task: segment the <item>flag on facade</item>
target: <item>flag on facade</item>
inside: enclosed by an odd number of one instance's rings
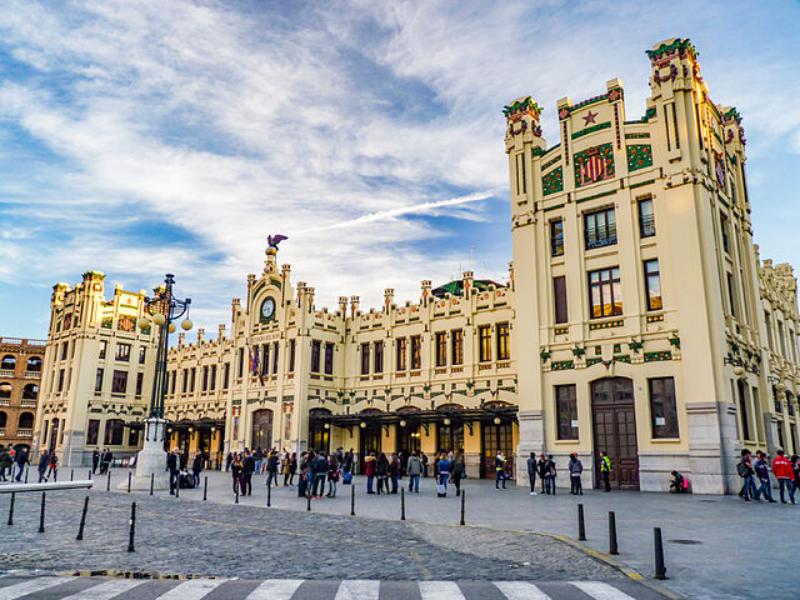
[[[257,375],[259,367],[259,350],[257,346],[252,350],[252,354],[251,371],[252,375]]]

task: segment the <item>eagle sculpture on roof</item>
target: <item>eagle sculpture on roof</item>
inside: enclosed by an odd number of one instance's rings
[[[277,250],[280,243],[289,237],[281,234],[277,234],[273,235],[268,235],[268,246],[273,249]]]

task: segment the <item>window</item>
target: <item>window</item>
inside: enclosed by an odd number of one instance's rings
[[[374,373],[383,373],[383,362],[384,344],[381,340],[374,343]]]
[[[260,372],[261,376],[266,376],[269,372],[270,344],[263,344],[261,347],[261,361]]]
[[[603,210],[597,211],[584,215],[585,245],[587,250],[613,245],[617,243],[615,212],[613,208],[609,208]]]
[[[64,342],[61,346],[61,360],[66,360],[68,355],[69,343],[70,342]]]
[[[116,446],[122,445],[124,428],[124,422],[120,419],[111,419],[106,421],[105,436],[105,445]]]
[[[244,367],[244,349],[243,347],[239,348],[238,363],[238,376],[239,378],[243,377],[244,373],[243,371]]]
[[[788,358],[786,350],[783,321],[778,320],[777,323],[778,338],[779,340],[781,354],[784,358]]]
[[[661,310],[663,307],[660,283],[660,278],[659,263],[657,259],[644,261],[644,268],[647,304],[647,310],[652,311],[657,310]]]
[[[558,219],[550,222],[550,231],[551,253],[552,257],[561,256],[564,254],[564,242],[563,219]]]
[[[361,374],[365,375],[369,374],[370,370],[370,343],[362,343],[360,346],[361,370]]]
[[[12,355],[4,355],[0,364],[0,369],[5,370],[14,370],[16,366],[16,358]]]
[[[436,367],[444,367],[447,363],[447,341],[446,332],[435,332],[435,363]]]
[[[289,345],[289,360],[288,371],[293,373],[295,366],[295,358],[296,340],[291,338]]]
[[[526,161],[524,152],[523,152],[516,155],[516,191],[518,195],[527,193]]]
[[[35,384],[26,384],[23,389],[22,398],[25,399],[30,399],[34,400],[38,398],[39,386]]]
[[[116,353],[115,357],[117,361],[129,362],[130,358],[131,346],[130,344],[119,343],[116,347]]]
[[[773,351],[775,350],[774,343],[772,327],[771,314],[767,311],[765,311],[764,314],[766,328],[768,341],[768,348]]]
[[[278,370],[279,356],[279,342],[273,342],[273,353],[272,355],[273,359],[273,363],[272,372],[276,374]]]
[[[734,278],[732,273],[726,273],[728,291],[730,312],[733,317],[737,317],[737,310],[736,295]]]
[[[105,340],[100,341],[99,359],[104,359],[106,358],[107,350],[107,341]]]
[[[748,406],[747,387],[742,380],[737,380],[739,408],[742,431],[742,441],[751,440],[750,429],[750,424]]]
[[[491,337],[491,329],[489,325],[483,325],[478,328],[479,348],[479,358],[480,362],[487,362],[492,360]]]
[[[559,440],[576,440],[579,438],[578,425],[576,391],[576,384],[571,384],[567,385],[555,385],[557,425],[557,435]]]
[[[173,370],[171,374],[170,389],[170,394],[175,394],[177,375],[177,370]]]
[[[143,381],[144,374],[140,372],[136,374],[136,383],[135,392],[136,396],[141,396],[142,393]]]
[[[651,198],[641,199],[638,203],[640,237],[643,238],[654,236],[656,232],[654,215],[653,202]]]
[[[554,303],[555,311],[555,324],[568,323],[568,310],[566,288],[566,279],[564,275],[553,278]]]
[[[144,364],[146,359],[146,350],[147,350],[145,346],[141,346],[139,349],[139,364]]]
[[[32,357],[27,359],[26,371],[33,372],[40,372],[42,365],[42,359],[39,357]]]
[[[60,393],[62,392],[64,388],[65,376],[65,372],[64,368],[59,370],[58,385],[58,392]]]
[[[89,419],[88,423],[87,432],[87,445],[91,446],[95,446],[98,444],[99,428],[100,421],[96,419]],[[46,439],[46,434],[43,438]]]
[[[334,343],[325,343],[325,374],[330,375],[333,373],[333,361]]]
[[[96,373],[96,378],[94,392],[101,392],[103,383],[104,369],[102,368],[97,368]]]
[[[197,368],[193,367],[190,370],[190,393],[194,393],[195,391],[195,386],[197,377],[196,376],[196,369]]]
[[[112,380],[112,394],[125,394],[127,389],[127,383],[128,375],[127,371],[114,370]]]
[[[590,302],[590,318],[598,318],[622,315],[622,296],[619,267],[613,267],[589,272]]]
[[[670,377],[652,378],[648,380],[653,438],[679,438],[679,432],[676,399],[675,395],[674,378]]]
[[[320,373],[321,359],[321,342],[318,340],[312,340],[311,357],[311,372],[316,373]]]
[[[729,221],[728,217],[724,213],[720,212],[720,224],[723,249],[726,253],[730,253],[730,242]]]
[[[223,378],[223,389],[228,389],[229,385],[230,373],[230,363],[225,363],[224,365]]]
[[[400,338],[396,340],[396,371],[405,371],[407,362],[406,354],[407,344],[407,338]]]
[[[209,371],[209,367],[207,366],[203,366],[202,375],[202,388],[201,388],[203,392],[207,391],[208,387]]]
[[[506,322],[496,324],[496,338],[497,360],[510,360],[509,334],[509,324]]]
[[[188,390],[188,386],[189,374],[188,369],[183,369],[182,382],[182,394],[186,394]]]
[[[216,388],[216,381],[217,369],[217,365],[212,365],[211,369],[210,380],[210,388],[213,392]]]
[[[464,360],[463,343],[463,330],[459,329],[451,331],[451,365],[462,365]]]
[[[411,343],[411,369],[421,369],[421,338],[418,334],[410,337]]]

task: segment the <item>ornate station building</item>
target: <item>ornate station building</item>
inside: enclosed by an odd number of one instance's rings
[[[247,448],[352,448],[362,457],[368,452],[464,450],[470,477],[494,475],[492,458],[499,449],[513,459],[518,480],[526,479],[524,462],[530,452],[551,452],[562,469],[572,451],[584,457],[586,486],[596,481],[598,452],[607,451],[613,462],[612,482],[618,487],[664,491],[671,469],[687,474],[695,493],[725,493],[739,488],[734,466],[741,448],[798,451],[798,320],[796,282],[790,265],[761,261],[754,245],[745,172],[745,137],[737,110],[713,102],[690,41],[672,38],[651,48],[650,94],[642,118],[627,118],[622,81],[610,80],[603,94],[576,103],[566,97],[557,104],[559,140],[551,146],[542,138],[541,109],[532,97],[522,97],[506,107],[513,256],[507,284],[474,278],[473,272],[439,287],[423,280],[417,301],[398,303],[388,288],[381,308],[361,309],[358,296],[341,297],[335,310],[316,307],[313,286],[292,282],[290,266],[276,263],[277,244],[271,242],[262,275],[248,275],[245,299],[232,299],[230,332],[223,325],[212,341],[200,329],[193,344],[182,336],[169,353],[166,416],[171,422],[169,443],[189,454],[202,450],[217,465],[227,451]],[[64,333],[51,328],[39,426],[72,409],[52,388]],[[84,395],[103,412],[107,403],[132,420],[136,397],[94,403],[90,389]],[[80,409],[72,426],[59,423],[85,443],[91,409]],[[86,373],[105,365],[90,348]],[[154,344],[143,334],[130,334],[137,348]]]

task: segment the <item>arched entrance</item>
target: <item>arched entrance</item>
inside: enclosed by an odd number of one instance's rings
[[[397,451],[402,454],[405,460],[412,452],[421,452],[421,443],[420,426],[418,421],[414,419],[414,415],[420,411],[417,407],[409,406],[398,408],[396,413],[399,417],[396,430],[396,442]]]
[[[309,416],[309,428],[308,449],[318,452],[327,453],[330,451],[330,424],[324,421],[323,418],[331,415],[331,411],[327,409],[315,408],[310,411]]]
[[[252,416],[252,431],[250,448],[253,449],[261,448],[262,450],[270,450],[272,447],[273,411],[269,409],[261,409],[254,412]]]
[[[378,420],[366,418],[361,422],[366,426],[362,427],[359,423],[360,432],[359,447],[359,452],[360,472],[363,473],[364,465],[364,459],[370,452],[374,452],[376,456],[381,452],[382,442],[382,429],[381,424]],[[383,414],[379,409],[365,409],[359,414],[366,417],[373,416],[377,417]]]
[[[632,380],[624,377],[599,379],[591,383],[591,390],[595,462],[595,486],[601,487],[599,462],[600,452],[605,450],[612,462],[612,469],[610,477],[612,488],[639,489],[639,475],[638,452],[633,386]]]

